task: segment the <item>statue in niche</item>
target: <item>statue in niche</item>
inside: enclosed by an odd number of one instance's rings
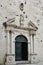
[[[23,24],[24,18],[24,16],[22,15],[20,15],[20,25]]]
[[[20,15],[20,21],[24,21],[24,16],[22,15]]]

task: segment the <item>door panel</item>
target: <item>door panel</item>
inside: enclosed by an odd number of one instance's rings
[[[21,50],[21,43],[17,43],[16,41],[15,48],[15,53],[16,57],[15,55],[16,61],[18,60],[19,62],[22,58],[21,53],[22,55]]]
[[[22,43],[22,60],[28,60],[28,47],[27,43]]]

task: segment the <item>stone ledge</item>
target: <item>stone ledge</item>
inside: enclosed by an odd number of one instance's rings
[[[6,54],[6,56],[15,56],[15,54]]]
[[[29,55],[33,56],[34,55],[38,55],[36,53],[32,53]]]

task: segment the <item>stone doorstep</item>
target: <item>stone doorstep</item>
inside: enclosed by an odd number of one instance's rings
[[[20,63],[14,63],[16,64],[8,63],[4,65],[26,65],[30,63],[28,62],[23,62],[25,63],[22,62]]]
[[[21,61],[23,62],[15,62],[15,64],[9,63],[5,63],[5,65],[29,65],[32,64],[30,65],[34,64],[32,65],[37,64],[39,63],[39,61],[35,62],[37,61],[29,62],[31,61],[23,61],[25,62]],[[2,64],[0,64],[0,65],[4,65]]]
[[[40,62],[37,62],[33,61],[35,62],[29,62],[19,63],[11,64],[13,63],[8,63],[6,64],[5,62],[5,65],[23,65],[34,64],[38,64]],[[1,65],[2,65],[2,64],[1,63]]]
[[[34,65],[40,63],[38,62],[23,62],[25,63],[21,62],[22,63],[14,63],[16,64],[8,63],[4,65],[31,65],[29,64]],[[0,65],[2,65],[1,63]]]

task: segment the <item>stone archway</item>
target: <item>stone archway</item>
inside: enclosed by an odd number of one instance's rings
[[[22,35],[18,35],[15,39],[15,60],[18,61],[27,61],[28,59],[28,41],[26,37]]]

